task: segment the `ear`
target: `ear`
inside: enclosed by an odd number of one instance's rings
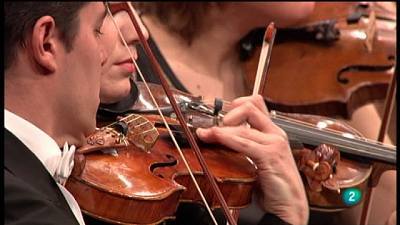
[[[50,16],[44,16],[37,20],[33,28],[31,42],[31,46],[32,54],[36,63],[42,70],[46,74],[52,73],[56,71],[57,67],[56,58],[56,50],[57,38],[56,28],[54,19]]]

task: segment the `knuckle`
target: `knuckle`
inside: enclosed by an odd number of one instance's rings
[[[288,140],[288,136],[286,132],[282,129],[279,127],[275,125],[276,126],[280,136],[287,142]]]
[[[232,106],[236,106],[240,100],[240,98],[236,98],[238,99],[234,99],[231,103]]]
[[[217,127],[214,127],[210,128],[212,133],[217,140],[220,140],[223,134],[223,132]]]
[[[283,137],[281,135],[273,134],[275,135],[271,135],[270,138],[271,144],[272,142],[275,147],[276,145],[276,148],[279,152],[281,149],[288,148],[289,144],[287,140]]]
[[[254,111],[256,107],[254,105],[251,101],[247,101],[244,105],[246,111],[248,112],[252,112]]]
[[[244,101],[245,97],[241,97],[234,99],[231,103],[231,105],[235,107],[239,105]]]
[[[240,148],[243,149],[254,149],[254,147],[252,143],[253,142],[248,141],[244,139],[240,141],[239,142]]]
[[[241,126],[237,128],[238,135],[242,137],[247,137],[248,135],[248,131],[249,133],[248,129],[242,126]]]
[[[262,105],[263,103],[264,105],[264,100],[262,96],[258,94],[259,95],[254,96],[254,101],[257,103]]]

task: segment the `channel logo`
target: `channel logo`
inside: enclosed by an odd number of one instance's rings
[[[351,206],[355,205],[360,202],[362,198],[362,194],[360,190],[357,188],[349,188],[342,192],[342,200],[347,206]]]

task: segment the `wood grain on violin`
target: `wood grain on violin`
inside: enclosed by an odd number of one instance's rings
[[[127,125],[128,129],[126,136],[116,135],[111,135],[118,132],[114,129],[101,129],[87,138],[87,144],[78,150],[73,171],[66,185],[67,189],[74,195],[82,210],[95,218],[114,223],[145,224],[153,224],[174,217],[179,201],[201,203],[200,197],[189,176],[188,170],[183,164],[180,156],[171,141],[165,128],[157,127],[159,134],[149,150],[137,147],[137,132],[131,132],[131,129],[138,129],[145,133],[154,129],[155,127],[140,128],[142,123],[134,126]],[[218,145],[202,145],[202,153],[227,203],[230,208],[242,208],[250,204],[253,187],[256,180],[256,173],[254,165],[243,155]],[[201,189],[212,208],[220,207],[216,197],[210,189],[201,167],[193,151],[187,145],[182,149],[192,171],[195,175]],[[160,119],[156,115],[142,116],[138,115],[134,118],[149,120],[152,124],[159,123]],[[103,141],[93,141],[102,139]]]
[[[384,99],[388,85],[393,74],[396,52],[395,22],[383,20],[365,13],[360,15],[357,20],[349,22],[344,15],[348,15],[354,4],[344,3],[317,3],[315,14],[320,16],[311,16],[310,23],[299,28],[281,29],[277,31],[276,43],[272,52],[271,63],[264,93],[269,108],[284,112],[290,112],[314,114],[329,116],[339,116],[350,118],[352,113],[356,108],[373,100]],[[260,49],[253,53],[253,59],[245,62],[245,70],[247,85],[250,93],[254,79]],[[241,44],[250,48],[261,43],[263,31],[255,32],[251,35],[258,35]],[[341,10],[336,14],[327,13],[326,9]],[[314,19],[331,19],[329,20],[318,21]]]

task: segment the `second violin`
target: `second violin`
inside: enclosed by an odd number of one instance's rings
[[[358,107],[371,101],[385,98],[387,89],[393,75],[396,52],[395,22],[381,19],[376,15],[375,8],[370,7],[368,11],[349,3],[317,3],[315,12],[311,18],[331,18],[325,20],[313,21],[303,26],[295,28],[278,29],[268,75],[268,79],[263,95],[269,107],[278,111],[322,115],[332,117],[340,116],[346,118],[351,118],[352,112]],[[244,64],[247,86],[251,90],[254,79],[259,54],[258,47],[262,43],[263,29],[252,31],[241,43],[244,58],[252,57],[246,60]],[[327,14],[327,9],[342,10],[341,13]]]

